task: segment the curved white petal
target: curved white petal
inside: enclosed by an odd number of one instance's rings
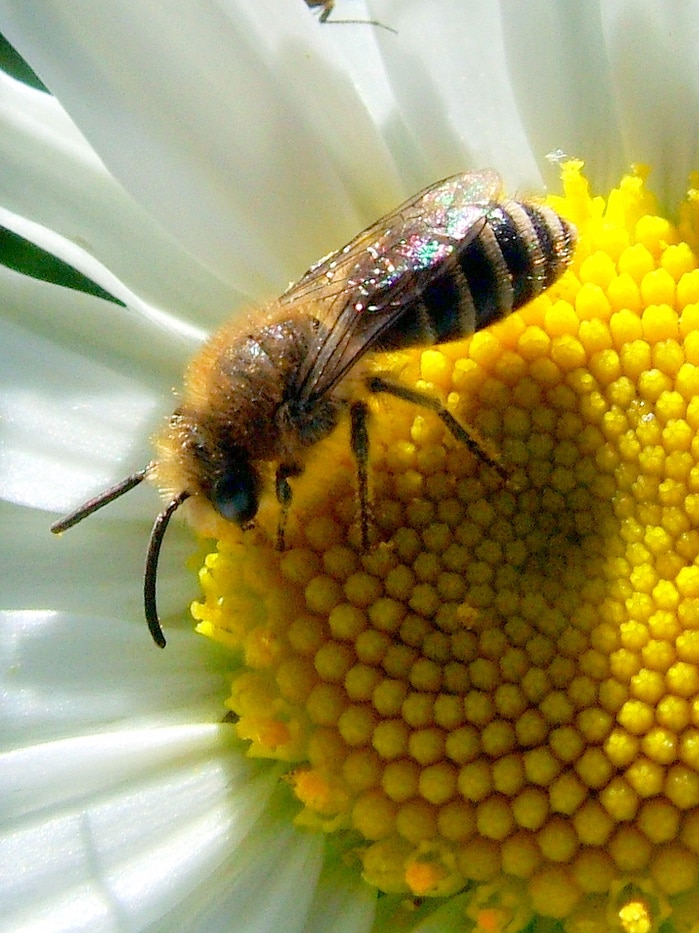
[[[62,511],[95,482],[95,477],[114,477],[130,471],[119,464],[128,459],[142,467],[150,457],[147,438],[173,403],[164,393],[134,377],[134,365],[126,352],[108,354],[96,336],[93,360],[70,347],[71,335],[56,322],[55,339],[6,320],[2,322],[0,382],[0,496],[14,502]],[[97,300],[62,289],[61,301],[80,307],[95,307]],[[100,327],[108,329],[110,318],[125,314],[125,309],[102,300],[105,321]],[[133,334],[136,339],[141,323],[134,318]],[[29,290],[35,295],[42,290],[40,282]],[[13,277],[7,270],[0,270],[3,279]],[[134,356],[149,351],[134,350]]]
[[[301,834],[290,827],[288,813],[281,820],[271,812],[263,822],[258,823],[240,848],[188,898],[173,908],[154,928],[165,933],[177,929],[191,933],[229,933],[232,927],[236,933],[305,933],[308,914],[322,865],[323,841],[317,834]]]
[[[163,618],[169,644],[163,652],[151,642],[140,607],[120,617],[118,610],[101,617],[87,614],[88,606],[82,615],[53,611],[1,612],[0,654],[6,675],[3,679],[3,707],[0,716],[0,741],[3,749],[104,729],[110,724],[139,723],[155,725],[203,721],[214,722],[222,720],[228,684],[223,653],[192,631],[191,623],[178,632]]]
[[[306,15],[316,21],[315,26],[318,41],[322,42],[328,54],[333,58],[337,66],[342,66],[351,77],[354,87],[361,98],[375,125],[382,134],[396,115],[395,101],[383,60],[382,49],[385,43],[397,42],[398,31],[387,21],[382,22],[381,17],[385,20],[387,5],[386,0],[380,0],[375,11],[370,11],[367,4],[361,0],[351,0],[336,5],[327,21],[322,24],[319,19],[320,7],[305,10]],[[400,153],[391,151],[391,157],[400,160]],[[304,9],[303,0],[297,5]],[[371,173],[371,166],[367,166],[367,171]]]
[[[303,933],[369,933],[376,915],[377,897],[375,890],[364,882],[351,867],[334,863],[326,863],[320,875]]]
[[[207,331],[187,323],[180,316],[153,307],[129,289],[108,269],[86,252],[55,232],[0,207],[0,225],[16,233],[72,266],[127,306],[122,309],[107,300],[86,300],[83,292],[65,288],[20,274],[0,264],[0,293],[3,297],[1,318],[21,323],[35,332],[42,326],[52,325],[54,333],[59,326],[64,332],[64,342],[70,333],[77,339],[76,350],[91,335],[90,346],[95,350],[95,343],[131,358],[134,367],[140,362],[150,370],[166,369],[172,362],[167,358],[172,354],[184,361],[207,338]],[[109,328],[104,327],[105,320],[109,320]]]
[[[399,114],[385,130],[391,150],[395,153],[402,175],[414,190],[437,177],[470,168],[493,167],[502,173],[509,188],[541,186],[537,162],[544,154],[531,152],[511,86],[498,7],[491,3],[464,4],[461,0],[398,0],[385,6],[372,5],[372,16],[389,23],[398,30],[397,41],[381,36],[381,49]]]
[[[253,4],[158,2],[145,6],[132,0],[111,0],[80,6],[48,1],[33,7],[5,2],[0,7],[4,32],[61,101],[114,176],[193,255],[217,277],[253,294],[276,293],[311,262],[376,215],[376,201],[396,203],[397,178],[390,154],[347,75],[334,64],[300,4],[279,5],[275,0],[260,0]]]
[[[653,167],[652,186],[668,209],[674,211],[686,191],[689,173],[699,166],[699,136],[697,132],[697,114],[699,110],[699,74],[696,67],[699,54],[699,4],[694,0],[679,4],[660,4],[647,0],[618,0],[613,4],[600,4],[600,12],[610,60],[613,64],[612,75],[616,111],[619,116],[625,157],[628,162],[646,162]]]
[[[530,144],[540,157],[558,149],[571,158],[585,159],[587,173],[598,184],[612,184],[628,166],[624,153],[612,79],[613,63],[610,59],[602,24],[601,4],[572,4],[566,6],[555,0],[525,6],[509,0],[501,0],[500,8],[508,76]],[[559,171],[557,165],[551,165],[546,173],[548,182],[556,183]]]
[[[0,71],[0,203],[5,210],[0,222],[78,268],[122,300],[129,301],[128,295],[139,294],[140,300],[198,321],[218,322],[241,298],[230,286],[219,281],[188,255],[164,229],[129,196],[108,172],[54,97],[23,85]],[[7,211],[33,222],[20,228]],[[95,268],[88,267],[80,257],[95,256]],[[105,279],[104,266],[108,267],[110,279]]]
[[[4,542],[11,542],[3,556],[3,608],[23,610],[50,610],[90,617],[99,621],[93,628],[110,632],[117,626],[127,626],[144,647],[150,647],[143,619],[143,570],[147,543],[153,519],[162,504],[153,490],[146,494],[131,493],[133,497],[93,515],[86,521],[58,537],[50,533],[49,526],[55,516],[40,510],[22,507],[5,502],[0,503],[0,533]],[[187,561],[198,551],[198,544],[186,522],[174,520],[168,530],[159,565],[159,608],[168,625],[170,616],[181,615],[199,592],[196,574],[187,570]],[[124,520],[126,510],[137,514],[136,520]],[[191,631],[193,621],[186,619],[187,628]],[[64,631],[70,639],[70,628],[68,623]],[[111,652],[112,646],[106,645],[103,650]]]
[[[107,931],[140,930],[152,924],[164,929],[230,930],[231,914],[212,901],[212,891],[235,904],[236,929],[301,930],[320,865],[322,843],[278,826],[275,818],[264,814],[278,777],[274,769],[246,762],[230,739],[230,727],[205,725],[117,732],[36,746],[0,755],[0,798],[3,814],[0,836],[0,891],[4,930],[64,930]],[[192,904],[201,924],[204,901],[208,900],[208,926],[190,926],[185,922]],[[277,927],[269,925],[276,911]],[[218,877],[225,885],[211,884]]]
[[[544,153],[561,147],[569,156],[585,159],[587,176],[602,190],[611,187],[632,162],[647,162],[654,168],[653,186],[669,209],[674,209],[686,190],[687,175],[699,165],[699,142],[696,131],[696,118],[699,107],[699,75],[695,66],[699,49],[699,3],[669,4],[620,0],[597,4],[562,4],[556,0],[524,5],[514,0],[503,0],[500,4],[510,78],[526,133],[535,152]]]

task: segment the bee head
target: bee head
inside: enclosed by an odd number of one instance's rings
[[[208,498],[217,513],[227,520],[242,526],[249,524],[256,516],[259,504],[259,476],[247,459],[243,458],[234,461],[217,477],[212,486]]]
[[[208,502],[219,516],[240,526],[246,526],[254,519],[258,511],[261,486],[259,473],[252,463],[247,450],[232,437],[230,428],[226,424],[212,418],[206,418],[178,409],[171,417],[167,427],[155,443],[159,453],[155,470],[157,480],[166,497],[174,496],[184,489],[191,496]]]

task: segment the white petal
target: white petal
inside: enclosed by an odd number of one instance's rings
[[[82,355],[6,321],[2,324],[2,366],[0,370],[0,496],[11,501],[62,511],[94,483],[95,475],[109,477],[127,472],[119,463],[132,458],[142,467],[149,458],[145,440],[170,405],[167,398],[119,372],[119,358],[114,359],[114,368],[88,360]],[[123,309],[102,301],[111,314]],[[76,305],[88,296],[75,297]],[[140,449],[133,450],[135,438]]]
[[[3,748],[106,728],[107,724],[218,721],[224,717],[223,702],[230,688],[226,665],[231,658],[192,630],[177,632],[164,621],[169,645],[161,652],[150,639],[141,611],[130,617],[78,615],[52,611],[3,612],[0,645],[4,675],[0,736]]]
[[[310,262],[342,242],[332,231],[356,232],[362,225],[357,207],[375,217],[377,199],[396,203],[397,180],[390,155],[349,80],[330,60],[306,11],[267,0],[225,7],[210,0],[195,5],[114,1],[78,7],[56,2],[42,4],[40,13],[21,4],[5,4],[3,31],[52,89],[115,176],[194,255],[217,276],[253,294],[277,291]]]
[[[275,839],[276,821],[262,815],[277,780],[275,769],[246,762],[230,742],[230,727],[188,726],[113,733],[28,748],[0,757],[0,795],[6,815],[0,842],[0,893],[4,930],[87,930],[91,931],[140,930],[160,921],[171,910],[168,929],[195,929],[182,922],[193,906],[200,921],[203,903],[216,921],[204,929],[230,930],[231,916],[239,916],[243,922],[237,929],[254,929],[247,921],[284,904],[292,922],[286,929],[303,929],[293,921],[295,904],[304,916],[322,852],[318,841],[283,829]],[[216,917],[216,897],[227,897],[235,913]],[[307,888],[306,895],[295,900],[288,895]]]
[[[374,25],[370,20],[381,22],[381,16],[386,14],[386,2],[375,4],[373,11],[361,0],[351,0],[350,4],[337,4],[332,14],[325,23],[316,22],[318,38],[330,52],[336,63],[345,67],[375,124],[381,131],[393,119],[395,112],[395,103],[392,90],[385,69],[381,49],[384,44],[398,41],[392,25],[385,21],[382,25]],[[320,8],[308,8],[307,15],[318,21]]]
[[[188,326],[176,317],[162,313],[149,306],[112,280],[100,282],[98,274],[93,277],[98,284],[115,285],[110,291],[128,304],[125,308],[111,302],[23,275],[0,265],[0,319],[19,325],[36,336],[43,336],[121,371],[147,384],[157,385],[180,381],[184,365],[199,347],[206,335],[204,331]],[[0,217],[8,215],[0,209]]]
[[[699,164],[699,138],[696,130],[699,107],[699,74],[696,67],[699,54],[699,4],[694,0],[680,4],[660,4],[647,0],[619,0],[611,4],[600,4],[600,11],[611,68],[616,108],[620,123],[626,162],[647,162],[654,170],[650,180],[652,189],[658,193],[666,209],[674,210],[686,192],[688,176]]]
[[[319,834],[299,833],[289,825],[289,813],[277,819],[272,810],[263,825],[258,823],[243,844],[210,879],[159,923],[155,929],[168,933],[175,929],[194,933],[214,931],[244,933],[305,933],[308,913],[322,864],[323,841]]]
[[[466,3],[461,0],[397,0],[392,4],[371,7],[372,16],[398,29],[397,41],[391,41],[391,34],[381,38],[381,48],[399,110],[385,133],[403,176],[414,190],[439,176],[472,168],[493,167],[502,173],[509,188],[541,186],[537,160],[545,154],[533,154],[520,119],[508,73],[500,18],[496,4]]]
[[[358,872],[344,865],[326,862],[318,882],[304,933],[369,933],[376,913],[377,901],[376,891],[362,880]]]
[[[206,332],[199,327],[184,322],[181,317],[153,306],[134,293],[97,259],[84,249],[57,233],[20,215],[0,207],[0,226],[18,234],[22,237],[73,268],[98,285],[107,293],[120,301],[137,314],[172,333],[180,335],[183,341],[195,341],[198,345],[206,336]]]
[[[615,106],[610,62],[601,20],[600,7],[589,4],[562,5],[556,0],[524,5],[513,0],[502,0],[500,6],[506,54],[505,66],[529,140],[540,161],[548,153],[561,149],[568,157],[585,159],[587,176],[593,178],[595,185],[612,185],[618,182],[619,174],[629,168],[624,157],[619,124],[620,115]],[[557,183],[559,169],[552,164],[546,173],[548,182]]]
[[[134,292],[157,307],[177,310],[195,320],[217,322],[242,298],[231,287],[220,282],[183,250],[114,180],[53,97],[19,83],[0,71],[0,202],[4,208],[59,234],[73,244],[74,256],[55,248],[56,240],[34,235],[30,229],[20,229],[4,215],[2,223],[90,275],[107,290],[128,302],[129,297],[75,260],[80,248],[95,257]]]
[[[616,185],[620,175],[634,162],[647,162],[655,169],[650,183],[669,209],[673,209],[686,190],[687,176],[699,163],[699,141],[695,130],[699,84],[696,62],[699,51],[699,3],[667,6],[651,2],[609,2],[597,6],[583,4],[562,6],[557,0],[525,5],[513,0],[502,0],[501,9],[511,81],[526,131],[536,152],[543,153],[560,148],[569,156],[583,159],[596,191]]]
[[[125,625],[143,645],[148,645],[143,618],[143,572],[146,547],[152,521],[161,504],[152,490],[147,498],[134,493],[131,509],[145,513],[139,521],[121,520],[128,502],[103,510],[59,537],[49,533],[49,524],[56,517],[43,511],[17,506],[6,502],[0,503],[0,533],[7,544],[3,558],[3,608],[51,610],[86,615],[98,620],[92,627],[109,630]],[[175,520],[171,523],[161,557],[158,576],[159,608],[164,618],[186,614],[190,602],[199,592],[196,574],[187,570],[187,562],[197,550],[197,543],[186,523]],[[186,617],[185,625],[191,631],[192,620]],[[103,650],[113,650],[107,644]]]

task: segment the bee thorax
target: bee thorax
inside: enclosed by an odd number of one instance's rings
[[[290,447],[306,447],[311,446],[330,434],[336,425],[343,405],[331,396],[310,402],[300,402],[292,397],[280,406],[275,421],[281,438],[285,439]]]

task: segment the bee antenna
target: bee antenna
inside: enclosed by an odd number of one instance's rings
[[[158,514],[154,523],[149,540],[144,573],[144,605],[146,621],[153,640],[158,647],[165,648],[166,642],[158,615],[156,601],[156,581],[158,562],[163,539],[172,515],[190,495],[188,491],[183,491],[167,504],[165,509]]]
[[[143,469],[135,472],[116,484],[110,487],[84,503],[72,512],[53,523],[50,527],[51,532],[59,535],[96,511],[120,497],[141,483],[145,478],[151,466]]]

